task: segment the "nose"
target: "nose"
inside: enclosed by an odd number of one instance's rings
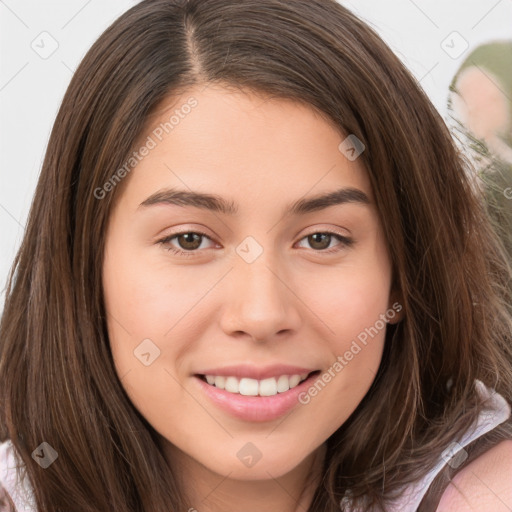
[[[301,303],[287,272],[280,270],[275,263],[265,256],[265,252],[255,262],[248,263],[242,259],[237,260],[233,269],[229,275],[229,283],[226,283],[226,294],[222,309],[221,322],[221,327],[226,334],[241,338],[245,336],[255,341],[266,342],[298,330],[302,321],[298,309]]]

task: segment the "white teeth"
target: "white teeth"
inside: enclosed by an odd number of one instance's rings
[[[266,378],[268,379],[261,380],[259,384],[259,394],[262,396],[272,396],[277,394],[277,383],[275,378]]]
[[[259,382],[255,379],[245,378],[241,378],[239,385],[239,393],[246,396],[257,396],[259,389]]]
[[[299,383],[301,378],[299,375],[292,375],[291,377],[290,375],[289,384],[290,388],[296,387]]]
[[[239,393],[239,383],[237,378],[235,377],[227,377],[225,382],[225,386],[224,389],[232,393]]]
[[[232,393],[247,396],[273,396],[279,393],[285,392],[295,387],[301,382],[307,378],[308,373],[300,375],[296,374],[290,376],[286,375],[279,376],[277,379],[273,377],[265,379],[259,381],[251,378],[245,378],[239,379],[233,376],[218,376],[206,375],[206,380],[209,384]]]
[[[217,388],[224,389],[225,387],[225,377],[221,376],[215,376],[214,379],[214,383]]]
[[[288,376],[284,375],[285,376],[280,376],[277,382],[277,391],[281,393],[287,391],[289,388],[289,380]]]

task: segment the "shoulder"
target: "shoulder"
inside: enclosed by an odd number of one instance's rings
[[[496,512],[512,510],[512,440],[506,440],[499,443],[478,457],[457,473],[451,481],[442,496],[436,512],[471,512],[475,510],[482,512]]]

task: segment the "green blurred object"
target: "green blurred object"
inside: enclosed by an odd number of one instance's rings
[[[488,151],[480,153],[489,158],[489,163],[484,168],[480,170],[479,175],[484,185],[484,193],[489,214],[494,223],[494,227],[500,237],[509,256],[509,260],[512,264],[512,163],[507,162],[492,155]]]
[[[473,66],[480,68],[484,72],[488,72],[498,79],[499,83],[496,84],[508,100],[509,120],[508,132],[500,137],[512,148],[512,41],[502,41],[487,43],[473,50],[463,63],[455,75],[450,86],[450,91],[456,93],[456,83],[461,74],[464,70]]]
[[[450,97],[448,106],[453,118],[458,125],[457,130],[462,133],[467,142],[467,146],[471,151],[477,165],[477,174],[481,181],[482,189],[489,213],[495,228],[500,237],[512,263],[512,161],[490,150],[487,142],[478,138],[465,127],[454,114],[453,104]],[[500,41],[482,45],[470,53],[457,72],[450,86],[450,91],[454,94],[459,94],[456,88],[457,81],[463,71],[473,66],[479,68],[500,90],[507,99],[508,111],[508,126],[505,133],[494,133],[506,144],[512,149],[512,41]]]

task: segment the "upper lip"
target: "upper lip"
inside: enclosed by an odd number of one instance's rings
[[[310,373],[316,371],[316,369],[279,364],[275,364],[263,367],[259,367],[248,365],[238,365],[207,369],[200,371],[195,374],[200,375],[225,376],[233,376],[239,378],[250,378],[258,380],[285,375],[301,375]]]

